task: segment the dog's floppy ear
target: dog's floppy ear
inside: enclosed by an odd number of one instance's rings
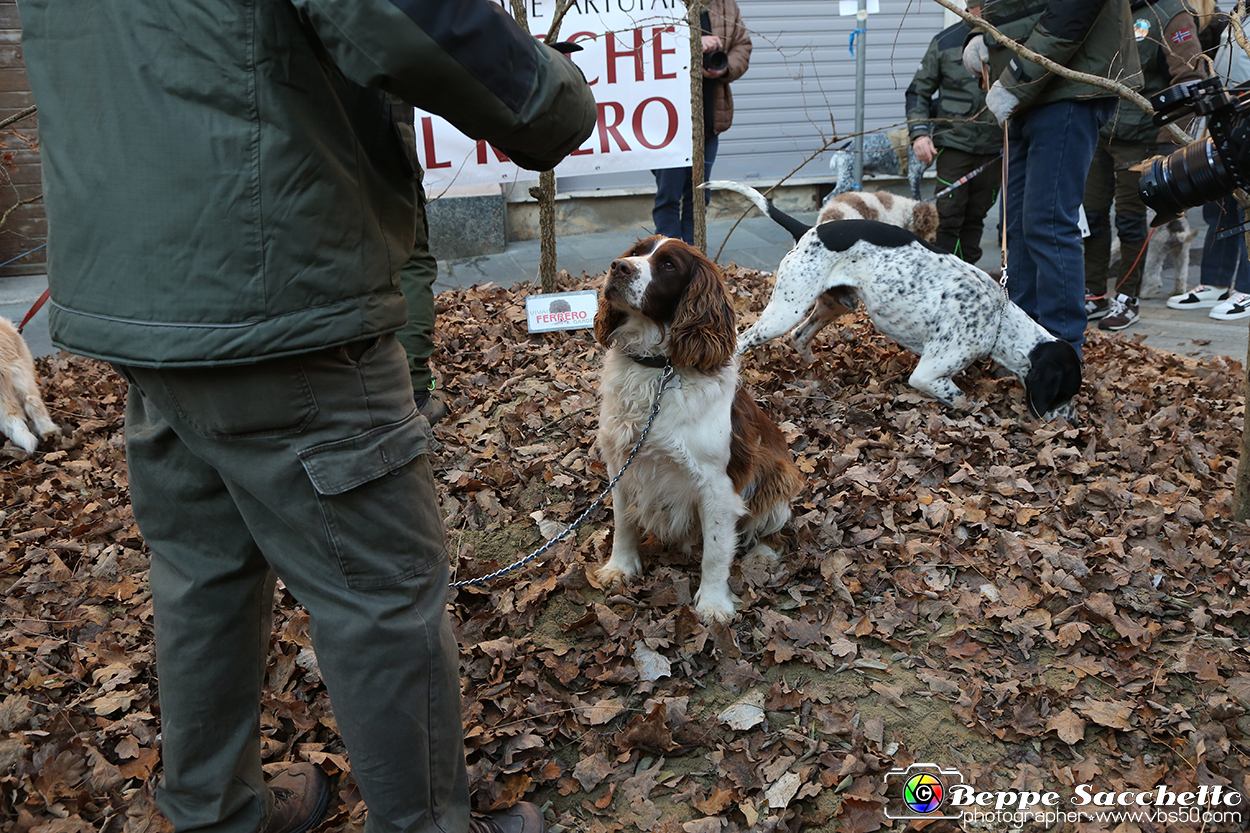
[[[1030,353],[1031,367],[1024,382],[1026,391],[1026,399],[1030,412],[1036,417],[1041,417],[1070,401],[1079,391],[1082,379],[1080,359],[1075,349],[1067,341],[1056,340],[1038,344]]]
[[[622,324],[627,317],[626,313],[613,307],[601,296],[594,320],[594,333],[596,341],[604,347],[609,347],[611,334]]]
[[[914,206],[912,218],[912,231],[918,236],[929,242],[935,242],[939,221],[938,209],[932,203],[922,202]]]
[[[708,373],[718,370],[731,360],[736,346],[736,323],[731,299],[718,267],[698,251],[691,248],[692,260],[690,279],[671,326],[668,353],[674,367],[693,367]]]

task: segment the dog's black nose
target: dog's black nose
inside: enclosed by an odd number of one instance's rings
[[[637,273],[636,267],[629,259],[615,259],[610,266],[610,276],[616,278],[630,277]]]

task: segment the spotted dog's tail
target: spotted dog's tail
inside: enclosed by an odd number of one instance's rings
[[[701,184],[700,188],[711,189],[730,190],[745,196],[763,213],[791,233],[796,243],[812,226],[807,225],[776,208],[771,201],[754,189],[734,181],[706,181]]]

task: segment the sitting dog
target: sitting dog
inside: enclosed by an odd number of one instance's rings
[[[1185,214],[1152,229],[1143,260],[1139,298],[1150,299],[1184,293],[1188,287],[1190,264],[1190,247],[1199,232],[1191,226]],[[1119,275],[1120,253],[1120,242],[1117,235],[1111,242],[1110,274]],[[1164,289],[1163,270],[1170,265],[1175,266],[1175,273],[1170,289]],[[1153,222],[1155,215],[1154,209],[1147,209],[1147,222]]]
[[[52,421],[40,394],[31,353],[18,331],[7,319],[0,318],[0,431],[28,453],[33,453],[41,440],[60,435],[60,430]],[[28,419],[38,434],[38,438],[30,430]]]
[[[598,447],[612,472],[622,469],[647,421],[667,367],[673,371],[647,438],[613,489],[614,537],[610,560],[597,571],[598,579],[609,586],[625,582],[640,573],[639,540],[645,531],[686,550],[702,535],[702,575],[694,606],[705,622],[730,621],[738,601],[727,584],[735,552],[773,553],[759,540],[779,531],[791,516],[790,502],[803,485],[782,433],[739,384],[736,355],[736,321],[731,299],[718,267],[685,242],[656,235],[642,240],[611,264],[594,322],[595,339],[607,348],[600,389],[602,398]]]
[[[906,129],[872,133],[863,136],[863,173],[896,176],[907,175],[913,199],[919,201],[921,197],[921,178],[927,166],[917,158],[910,145]],[[847,140],[834,149],[830,159],[830,169],[836,176],[836,185],[827,200],[854,189],[854,169],[855,153],[851,148],[854,140]]]
[[[962,394],[951,378],[976,360],[989,357],[1025,383],[1028,408],[1035,417],[1075,419],[1073,400],[1081,385],[1081,363],[1073,346],[1056,338],[1027,316],[986,273],[901,228],[867,220],[837,221],[810,227],[779,211],[757,191],[734,183],[731,189],[751,198],[758,208],[791,232],[797,243],[778,266],[772,298],[756,323],[740,338],[739,354],[799,326],[793,341],[802,352],[817,332],[841,310],[862,301],[877,330],[920,357],[908,384],[952,407]],[[816,310],[799,323],[815,302]]]
[[[841,193],[825,202],[818,216],[817,224],[839,220],[857,219],[874,220],[905,228],[931,243],[935,240],[939,219],[936,206],[931,203],[918,201],[880,190],[878,191]],[[728,188],[729,184],[719,181],[704,184],[708,188]]]

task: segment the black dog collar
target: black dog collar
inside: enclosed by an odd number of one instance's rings
[[[669,361],[667,357],[663,356],[638,356],[625,351],[625,355],[635,362],[647,367],[658,369],[663,369],[668,365]]]

